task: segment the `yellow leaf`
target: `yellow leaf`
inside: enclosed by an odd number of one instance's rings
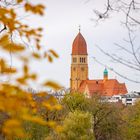
[[[41,104],[49,110],[52,110],[53,108],[50,103],[46,102],[44,102]]]
[[[15,68],[5,68],[1,71],[3,72],[1,73],[12,74],[17,72]]]
[[[58,90],[62,88],[59,84],[52,81],[48,81],[44,83],[44,87],[45,86]]]
[[[23,68],[24,74],[28,74],[29,69],[27,65],[25,64]]]
[[[51,62],[52,64],[53,60],[52,56],[48,55],[48,59],[50,63]]]
[[[19,3],[23,2],[23,0],[17,0],[17,3]]]
[[[55,130],[57,133],[61,133],[63,131],[63,127],[59,125],[58,124],[55,128]]]
[[[32,74],[31,76],[30,74],[30,78],[33,80],[36,80],[37,79],[37,75],[36,74]]]
[[[36,116],[24,115],[23,114],[23,119],[27,121],[29,121],[40,124],[41,125],[47,125],[47,122],[41,118]]]
[[[47,125],[53,128],[56,126],[56,122],[52,121],[48,121],[50,122],[47,122]]]
[[[12,136],[19,137],[24,137],[24,132],[20,121],[15,119],[10,119],[8,120],[4,123],[4,124],[2,129],[3,133],[7,135],[8,136],[14,137]]]
[[[58,105],[53,106],[53,108],[57,110],[61,110],[62,108],[62,106],[58,104]]]
[[[21,84],[26,85],[27,83],[26,84],[26,80],[23,76],[23,78],[20,78],[16,79],[17,82]]]
[[[32,56],[37,59],[40,59],[42,57],[37,53],[32,53]]]
[[[58,58],[59,57],[57,53],[53,50],[49,50],[49,51],[54,57]]]

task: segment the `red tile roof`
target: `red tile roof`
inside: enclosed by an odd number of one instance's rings
[[[104,80],[86,80],[82,81],[79,88],[79,92],[86,92],[91,96],[96,93],[98,93],[104,96],[109,96],[121,94],[126,94],[127,92],[127,91],[126,87],[124,83],[123,84],[118,82],[116,79],[110,79],[104,82]]]
[[[81,33],[80,34],[80,31],[74,40],[72,47],[72,55],[87,55],[87,45],[85,40]]]

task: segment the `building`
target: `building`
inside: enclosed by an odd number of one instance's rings
[[[138,92],[133,92],[123,95],[121,95],[122,99],[122,103],[125,105],[135,105],[136,103],[136,102],[140,101],[140,93]]]
[[[75,39],[74,40],[72,46],[72,52],[71,56],[72,60],[71,67],[71,72],[70,85],[71,91],[79,91],[80,93],[84,93],[90,96],[91,96],[96,93],[100,94],[103,96],[111,96],[121,94],[125,94],[128,92],[124,83],[119,83],[117,79],[108,79],[108,72],[106,68],[105,69],[103,75],[103,79],[99,79],[89,80],[88,75],[88,60],[87,45],[85,40],[80,31],[79,29],[79,32]]]
[[[103,96],[101,99],[102,102],[119,103],[123,104],[127,106],[128,105],[135,105],[139,100],[140,102],[140,92],[131,92],[124,95],[119,94],[121,95],[114,95],[110,97],[111,96]]]

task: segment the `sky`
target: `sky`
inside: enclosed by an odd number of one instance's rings
[[[78,33],[80,24],[81,28],[81,32],[87,42],[88,56],[89,75],[89,79],[102,79],[103,77],[104,66],[97,63],[93,58],[94,57],[101,62],[106,65],[111,67],[123,75],[125,75],[137,80],[138,76],[137,77],[135,71],[130,70],[123,66],[117,63],[112,63],[111,59],[103,54],[98,50],[97,46],[99,46],[104,50],[110,53],[117,53],[123,56],[125,55],[113,44],[116,43],[123,43],[123,39],[127,36],[127,33],[123,26],[121,26],[120,20],[122,20],[122,16],[115,14],[111,14],[109,18],[95,26],[95,22],[90,19],[95,18],[94,12],[93,14],[93,9],[99,9],[104,10],[104,0],[55,0],[37,0],[42,3],[47,7],[45,11],[45,16],[41,17],[35,17],[31,15],[24,18],[23,21],[26,22],[33,27],[37,27],[39,26],[43,27],[43,34],[42,43],[43,49],[54,49],[58,53],[60,57],[51,64],[45,60],[42,62],[36,62],[32,64],[32,70],[38,72],[40,76],[40,82],[46,79],[53,80],[58,82],[65,87],[68,88],[70,87],[70,76],[71,56],[72,44],[74,39]],[[133,83],[126,80],[120,77],[113,72],[109,70],[109,78],[116,78],[121,82],[126,84],[128,91],[139,91],[140,84]],[[125,58],[130,57],[126,55]]]

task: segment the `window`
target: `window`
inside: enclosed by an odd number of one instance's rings
[[[131,98],[129,98],[125,100],[129,101],[133,101],[132,100]]]
[[[73,60],[74,63],[77,62],[77,58],[74,57]]]
[[[86,63],[86,58],[82,57],[80,57],[80,63]]]
[[[74,67],[73,70],[74,71],[77,69]]]
[[[84,62],[85,64],[86,60],[84,57]]]

